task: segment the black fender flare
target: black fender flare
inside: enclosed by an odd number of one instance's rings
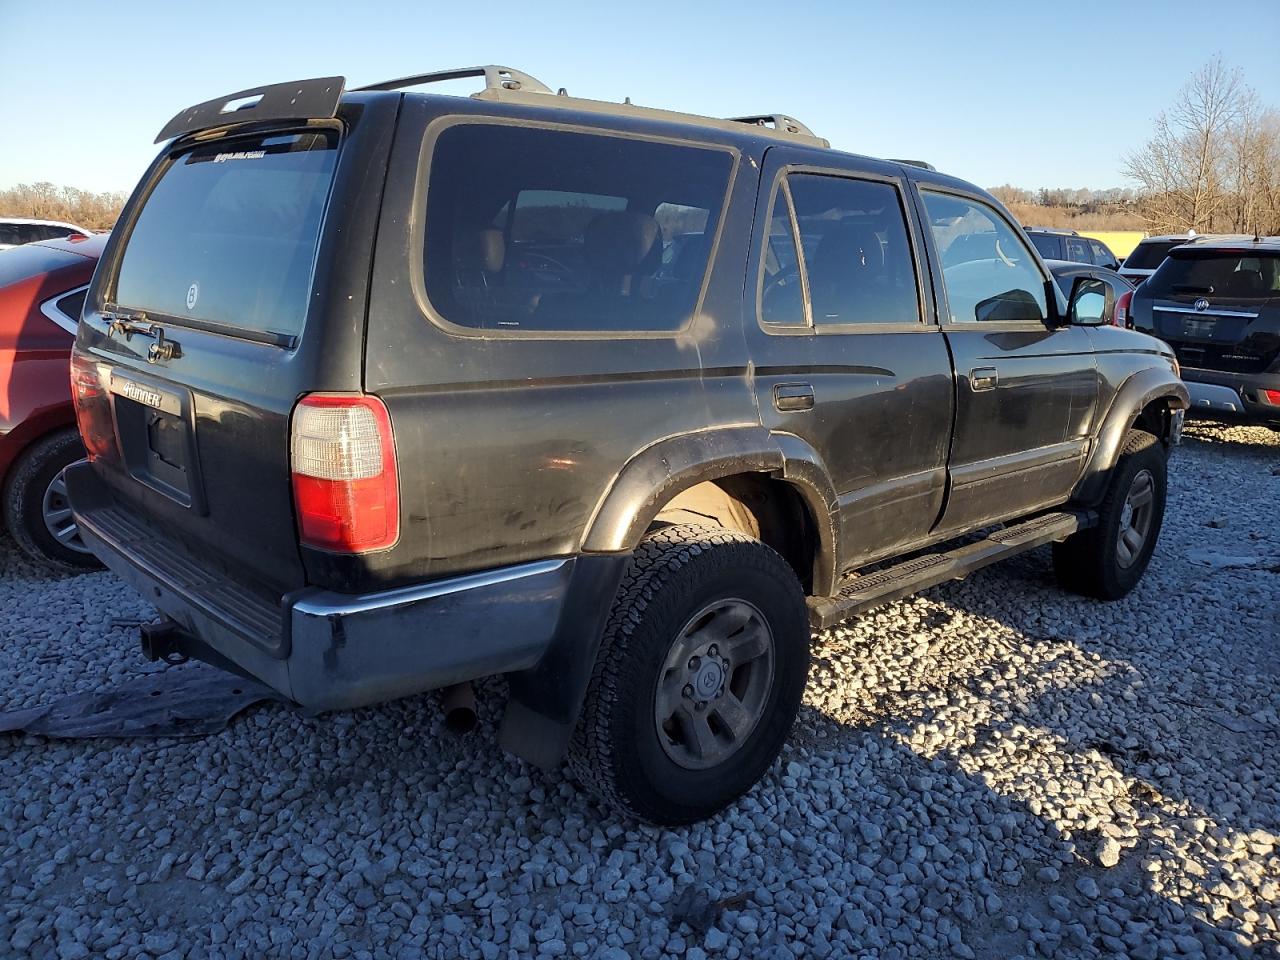
[[[1116,393],[1098,431],[1093,449],[1073,496],[1074,502],[1092,506],[1100,502],[1105,493],[1107,478],[1118,457],[1126,435],[1144,409],[1154,401],[1165,400],[1171,410],[1187,410],[1191,403],[1186,385],[1170,369],[1148,368],[1134,374],[1124,382]],[[1160,437],[1167,444],[1169,437]]]
[[[719,428],[660,440],[639,452],[625,464],[600,502],[587,529],[553,639],[538,663],[528,669],[507,675],[510,694],[499,734],[501,747],[538,766],[549,769],[560,762],[572,736],[594,666],[599,643],[630,554],[662,507],[680,492],[702,482],[745,473],[766,473],[787,481],[801,494],[816,523],[819,550],[814,562],[814,589],[831,591],[835,581],[837,541],[836,493],[819,456],[803,439],[787,434],[774,435],[763,427],[750,425]]]

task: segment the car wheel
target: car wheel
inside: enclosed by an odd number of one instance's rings
[[[6,526],[20,549],[30,557],[69,572],[99,568],[101,564],[82,542],[71,511],[62,474],[65,467],[85,456],[78,432],[64,429],[39,440],[20,457],[13,469],[4,493],[3,508]]]
[[[1104,600],[1121,599],[1134,588],[1145,572],[1159,537],[1165,508],[1167,485],[1167,455],[1159,440],[1149,433],[1133,430],[1127,436],[1109,482],[1096,525],[1054,545],[1053,558],[1055,573],[1061,585],[1074,592]]]
[[[712,815],[751,788],[777,757],[797,715],[808,673],[810,632],[802,589],[791,567],[773,549],[739,532],[678,523],[651,532],[636,549],[609,617],[568,757],[576,778],[610,808],[663,825],[689,824]]]

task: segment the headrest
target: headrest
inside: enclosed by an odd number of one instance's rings
[[[454,256],[456,265],[460,268],[470,270],[478,270],[493,274],[500,273],[504,265],[506,248],[504,236],[500,230],[489,228],[462,234],[455,243]]]
[[[589,222],[584,235],[584,251],[588,262],[595,273],[606,277],[620,277],[635,273],[660,244],[661,230],[655,218],[642,214],[623,211],[602,213]]]
[[[681,246],[671,266],[671,275],[676,279],[689,281],[701,279],[709,253],[710,239],[706,234],[690,235]]]
[[[859,222],[840,222],[829,227],[823,235],[814,256],[812,271],[820,274],[849,271],[865,265],[878,271],[883,265],[883,254],[879,239],[871,225]]]

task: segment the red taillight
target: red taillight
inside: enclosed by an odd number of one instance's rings
[[[1271,405],[1280,406],[1280,390],[1261,389],[1259,392],[1261,400]]]
[[[113,436],[109,403],[101,382],[97,364],[92,360],[73,353],[70,365],[70,382],[73,405],[76,413],[77,423],[88,458],[95,460],[111,451]]]
[[[291,444],[291,473],[301,543],[318,549],[346,553],[366,552],[390,547],[398,540],[399,504],[396,458],[390,418],[383,403],[374,396],[347,394],[314,394],[304,397],[293,412]]]
[[[1132,325],[1130,313],[1131,303],[1134,291],[1126,291],[1116,302],[1113,318],[1113,324],[1119,327],[1131,327]]]

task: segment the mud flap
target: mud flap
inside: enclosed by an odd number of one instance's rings
[[[630,555],[626,554],[579,555],[552,641],[538,663],[530,669],[508,674],[509,698],[499,732],[499,742],[503,749],[543,769],[552,769],[561,762],[569,744],[593,670],[602,633]]]

